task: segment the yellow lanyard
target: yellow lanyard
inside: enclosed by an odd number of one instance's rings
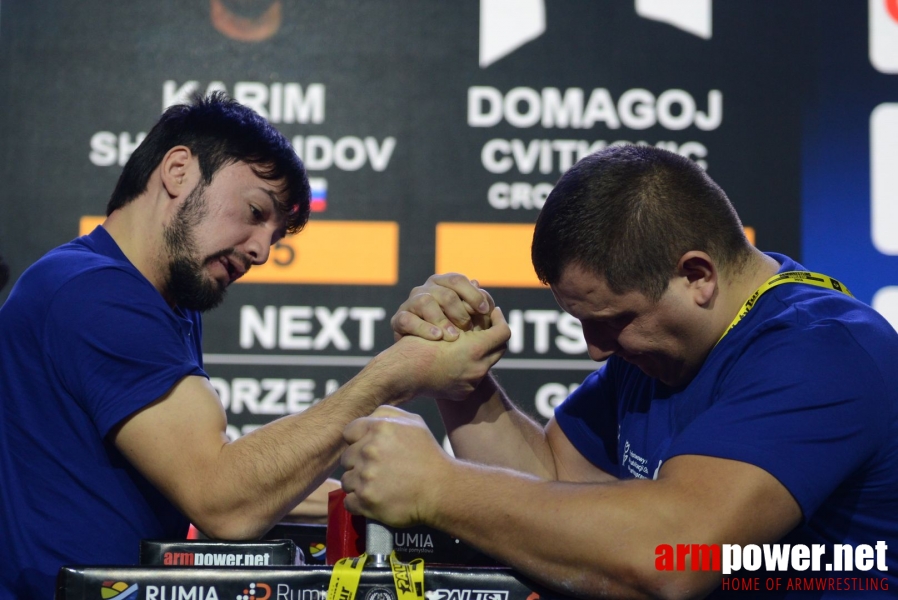
[[[357,593],[362,572],[367,556],[363,554],[358,557],[341,559],[334,565],[327,595],[328,600],[354,600]],[[424,600],[424,559],[416,559],[407,564],[400,562],[395,555],[395,550],[390,556],[391,569],[398,600]]]
[[[769,279],[756,290],[745,302],[739,312],[720,338],[717,343],[725,337],[729,331],[741,321],[755,305],[758,299],[766,292],[774,287],[788,283],[802,283],[835,290],[853,297],[849,290],[837,280],[823,274],[805,271],[786,271],[778,274]]]

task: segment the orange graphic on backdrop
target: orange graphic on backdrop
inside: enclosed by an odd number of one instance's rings
[[[236,283],[308,284],[363,285],[395,285],[398,280],[399,242],[399,224],[391,221],[321,221],[309,221],[302,234],[286,237],[271,248],[269,259],[264,265],[254,267]],[[101,216],[82,216],[80,222],[80,235],[87,235],[106,218]]]

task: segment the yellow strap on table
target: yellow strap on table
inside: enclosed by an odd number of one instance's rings
[[[390,556],[390,563],[397,594],[397,600],[424,600],[424,561],[420,558],[412,560],[410,563],[403,563],[397,559],[394,550]]]
[[[334,566],[329,584],[327,595],[328,600],[354,600],[357,592],[361,574],[367,557],[364,553],[359,556],[354,558],[345,558],[338,560]]]
[[[355,600],[362,572],[367,558],[367,554],[363,554],[358,557],[341,559],[334,565],[327,593],[328,600]],[[390,556],[390,565],[398,600],[424,600],[424,559],[416,559],[406,564],[398,560],[394,551]]]

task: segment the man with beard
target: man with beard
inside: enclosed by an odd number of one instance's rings
[[[211,538],[248,539],[260,536],[323,483],[345,445],[340,434],[347,423],[385,404],[397,404],[423,391],[447,387],[443,374],[403,368],[410,354],[438,363],[459,344],[434,345],[410,338],[375,357],[354,380],[303,413],[281,418],[231,443],[225,435],[226,415],[202,368],[200,313],[221,303],[228,285],[268,258],[270,247],[288,233],[300,231],[308,219],[310,194],[304,167],[286,139],[254,112],[218,94],[167,110],[129,160],[107,206],[107,220],[93,232],[49,252],[21,276],[0,312],[0,523],[0,597],[52,597],[56,573],[63,564],[135,564],[141,538],[184,538],[190,521]],[[452,373],[452,380],[477,381],[499,357],[508,332],[481,332],[481,361],[465,374]],[[470,392],[472,383],[456,386],[459,396]]]

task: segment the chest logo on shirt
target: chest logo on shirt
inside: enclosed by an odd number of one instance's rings
[[[621,466],[635,478],[646,479],[650,477],[648,464],[648,460],[640,456],[634,452],[628,439],[624,443]]]

